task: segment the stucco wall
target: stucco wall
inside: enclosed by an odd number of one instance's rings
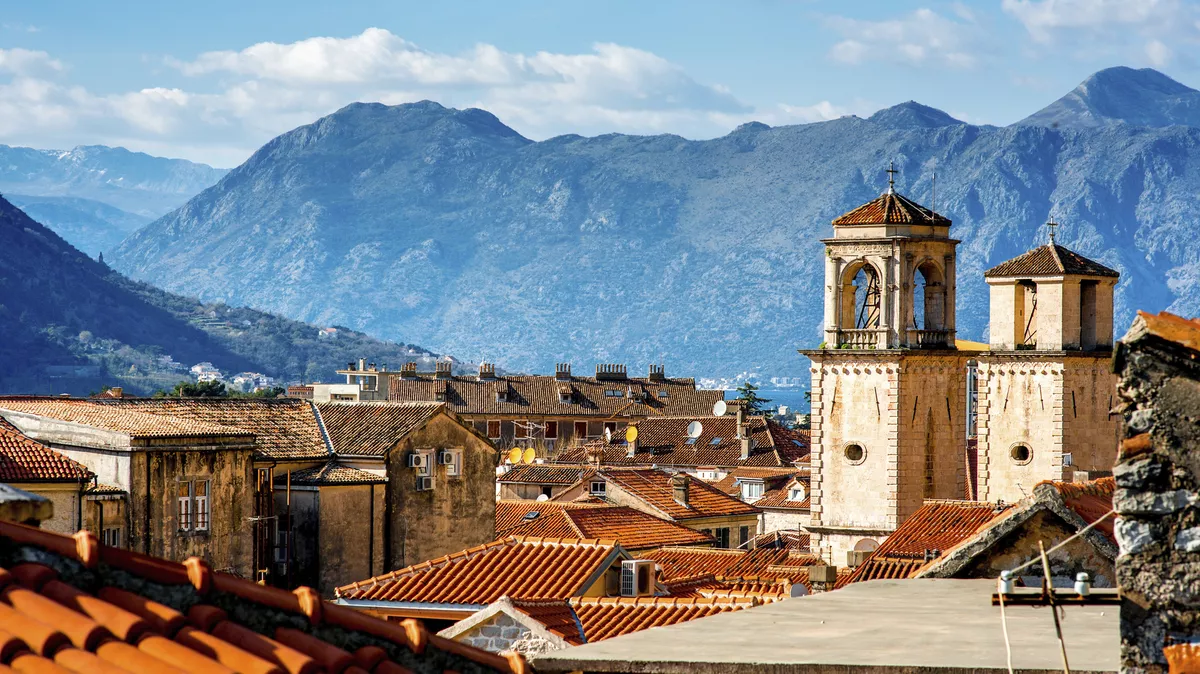
[[[251,531],[247,519],[254,514],[251,469],[251,450],[169,451],[134,452],[131,463],[131,549],[178,561],[194,555],[205,559],[217,570],[231,570],[246,577],[253,577]],[[210,528],[208,532],[180,533],[176,502],[177,479],[210,479]]]
[[[126,497],[122,496],[118,498],[85,498],[84,511],[85,527],[94,533],[99,537],[104,529],[120,529],[120,547],[129,548],[129,524]]]
[[[322,486],[319,491],[319,576],[317,588],[327,596],[331,596],[334,588],[358,580],[368,578],[388,570],[382,568],[382,531],[384,492],[383,484],[374,487],[374,508],[372,509],[372,485],[356,485],[351,486]],[[369,519],[373,512],[375,520]]]
[[[497,453],[493,446],[447,416],[439,414],[420,430],[404,439],[387,457],[389,481],[387,486],[388,524],[385,545],[387,552],[387,568],[396,569],[488,542],[495,537],[495,472]],[[431,449],[460,448],[464,450],[462,476],[448,479],[444,465],[433,465],[434,489],[426,491],[416,491],[417,470],[407,467],[408,456],[414,449]]]
[[[11,486],[40,495],[48,499],[53,503],[54,515],[51,520],[44,520],[40,523],[41,528],[60,533],[72,534],[84,527],[80,523],[79,511],[80,499],[80,485],[76,483],[59,484],[55,483],[11,483]]]

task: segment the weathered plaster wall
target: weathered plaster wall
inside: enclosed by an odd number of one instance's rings
[[[806,528],[811,522],[811,515],[805,511],[786,510],[780,509],[778,510],[763,510],[760,521],[759,533],[764,533],[783,530],[795,531],[799,528]]]
[[[494,538],[495,522],[495,472],[497,453],[492,445],[446,415],[438,415],[418,431],[405,438],[387,457],[389,481],[387,485],[388,526],[385,541],[388,569],[400,568],[488,542]],[[427,491],[416,491],[417,469],[407,467],[408,455],[416,449],[463,449],[462,476],[448,478],[446,465],[433,465],[434,488]]]
[[[251,530],[247,519],[253,515],[252,462],[250,449],[239,450],[206,451],[198,450],[172,451],[162,450],[133,452],[131,463],[130,536],[131,549],[178,561],[194,555],[206,559],[215,570],[229,570],[253,578]],[[176,498],[177,480],[210,479],[210,529],[206,532],[180,532]]]
[[[1118,464],[1114,470],[1117,486],[1113,504],[1119,516],[1116,528],[1121,554],[1117,562],[1117,576],[1121,594],[1122,672],[1167,672],[1163,648],[1172,643],[1200,643],[1200,509],[1195,507],[1200,489],[1200,366],[1195,352],[1144,336],[1118,348],[1114,364],[1121,378],[1119,392],[1124,408],[1124,435]]]
[[[120,529],[120,547],[129,548],[129,526],[127,502],[125,496],[120,497],[85,498],[84,510],[85,528],[93,532],[99,537],[104,529]]]
[[[73,534],[83,527],[80,521],[80,485],[76,483],[9,483],[14,487],[45,497],[53,503],[54,515],[52,519],[41,521],[40,528],[61,533]]]
[[[371,577],[390,569],[382,569],[382,531],[384,491],[383,485],[375,486],[374,507],[372,507],[372,485],[355,485],[351,486],[322,486],[319,491],[319,577],[317,589],[327,596],[331,596],[334,588],[355,581]],[[375,520],[369,518],[373,511]]]

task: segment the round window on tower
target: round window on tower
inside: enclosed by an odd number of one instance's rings
[[[1023,443],[1019,443],[1012,446],[1010,450],[1010,457],[1013,462],[1019,465],[1026,465],[1031,461],[1032,455],[1032,451],[1030,447]]]
[[[865,459],[865,450],[862,445],[855,443],[850,443],[845,446],[843,452],[845,458],[850,464],[857,465],[862,463]]]

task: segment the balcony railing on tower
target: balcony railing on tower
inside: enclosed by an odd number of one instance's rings
[[[909,344],[919,348],[942,348],[948,346],[951,334],[949,330],[940,329],[926,330],[910,328],[907,331]]]
[[[887,348],[885,341],[887,332],[887,328],[867,328],[863,329],[843,329],[838,331],[837,348],[866,349]]]

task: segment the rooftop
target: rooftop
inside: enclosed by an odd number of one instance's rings
[[[542,484],[571,485],[578,481],[582,475],[581,471],[586,471],[591,469],[582,469],[577,465],[525,464],[517,464],[512,466],[510,470],[496,479],[501,483],[525,483]]]
[[[498,536],[506,534],[509,530],[527,523],[525,516],[532,511],[536,511],[545,516],[563,509],[574,508],[580,508],[613,507],[604,502],[592,503],[560,502],[552,501],[537,501],[513,499],[503,499],[496,502],[495,528]]]
[[[739,674],[768,670],[776,674],[804,673],[861,668],[880,674],[896,674],[936,670],[940,674],[974,674],[980,671],[1006,672],[1005,647],[999,609],[990,604],[995,580],[916,579],[855,584],[842,590],[789,599],[700,620],[536,656],[533,661],[539,673],[575,671],[694,673],[701,671],[717,671]],[[1113,606],[1069,606],[1062,626],[1072,672],[1117,671],[1119,662],[1119,612]],[[1053,625],[1045,608],[1014,606],[1005,609],[1015,671],[1062,671],[1061,656]]]
[[[676,545],[708,545],[714,542],[713,537],[682,525],[624,506],[574,507],[550,509],[547,513],[541,510],[542,503],[526,501],[525,514],[520,525],[504,531],[503,534],[544,537],[603,539],[614,540],[629,551]],[[497,534],[502,535],[498,527]]]
[[[69,671],[202,672],[342,672],[353,666],[379,674],[398,671],[464,671],[525,672],[522,658],[496,656],[428,633],[419,622],[390,623],[322,600],[312,589],[301,587],[291,593],[211,570],[204,561],[193,557],[181,564],[99,544],[94,534],[83,532],[68,536],[8,522],[0,522],[0,661],[18,671],[58,672],[53,663]]]
[[[590,451],[602,450],[602,465],[616,466],[657,465],[663,466],[790,467],[795,461],[806,460],[809,452],[807,440],[804,436],[758,416],[746,418],[754,444],[747,459],[743,460],[734,416],[693,416],[689,417],[650,417],[635,423],[639,433],[635,452],[630,456],[622,433],[614,435],[613,441],[595,440],[586,445],[567,448],[560,453],[556,460],[562,463],[587,463]],[[687,433],[689,423],[700,421],[703,431],[699,438],[691,439]]]
[[[400,602],[414,602],[465,605],[481,608],[503,596],[519,599],[565,599],[582,591],[587,583],[623,554],[613,541],[548,538],[531,538],[514,536],[337,588],[335,593],[340,599]]]
[[[380,402],[329,402],[316,405],[334,451],[340,455],[359,455],[382,456],[400,439],[423,426],[427,421],[446,408],[445,404],[434,402],[414,402],[402,403]]]
[[[347,466],[336,460],[331,460],[322,465],[290,472],[290,485],[299,486],[344,485],[383,484],[387,482],[386,477],[367,471]],[[276,472],[275,486],[288,484],[289,476],[285,473]]]
[[[759,512],[755,507],[725,493],[705,482],[687,475],[682,476],[689,481],[687,506],[676,500],[672,484],[673,474],[664,471],[645,468],[603,468],[597,474],[672,520],[679,521],[701,518],[732,515],[753,514]]]
[[[107,399],[83,399],[24,396],[0,396],[0,409],[101,428],[139,438],[196,437],[224,437],[249,436],[248,432],[242,429],[192,417],[153,413],[132,406],[129,400]]]
[[[1001,263],[985,271],[984,276],[989,278],[1006,277],[1033,277],[1073,275],[1108,277],[1120,277],[1118,272],[1055,243],[1048,243],[1007,261]]]
[[[95,475],[81,464],[26,436],[0,416],[0,481],[21,483],[36,482],[77,482],[89,480]]]
[[[1166,312],[1154,314],[1139,311],[1135,320],[1129,331],[1122,339],[1123,343],[1130,344],[1147,338],[1151,338],[1195,352],[1200,352],[1200,319],[1188,319]]]
[[[893,224],[930,225],[950,227],[951,222],[948,218],[934,213],[929,209],[896,192],[890,190],[879,197],[836,218],[831,222],[835,226]]]

